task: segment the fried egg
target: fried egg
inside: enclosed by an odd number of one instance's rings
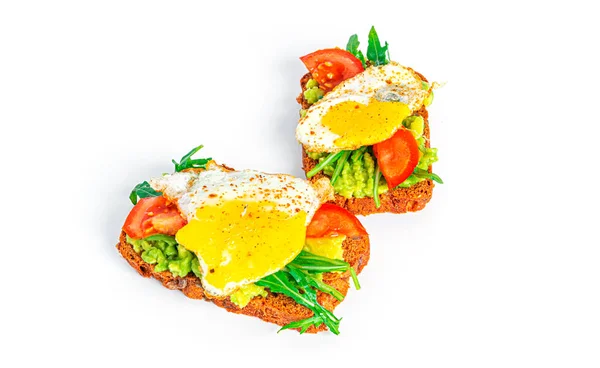
[[[361,73],[344,81],[307,110],[306,115],[300,120],[296,130],[296,139],[310,152],[337,152],[341,150],[350,150],[381,142],[391,137],[402,125],[404,118],[421,108],[423,102],[430,92],[430,87],[425,88],[420,77],[411,69],[394,62],[381,66],[371,66]]]
[[[243,285],[249,284],[280,270],[297,256],[304,246],[307,226],[322,203],[333,198],[333,190],[327,179],[314,184],[304,180],[281,174],[267,174],[251,170],[234,171],[210,162],[204,171],[181,172],[152,179],[149,184],[177,206],[188,223],[176,233],[176,239],[178,243],[198,256],[202,275],[202,283],[208,295],[218,297],[229,295]]]

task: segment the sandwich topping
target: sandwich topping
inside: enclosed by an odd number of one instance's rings
[[[314,316],[306,320],[295,322],[283,328],[299,328],[302,332],[314,325],[325,324],[332,332],[337,333],[340,320],[318,303],[316,297],[316,291],[328,293],[341,300],[342,294],[322,281],[320,274],[327,272],[349,272],[358,288],[355,272],[342,258],[342,244],[345,237],[366,237],[366,232],[356,217],[340,207],[323,203],[332,198],[333,190],[326,179],[313,183],[286,175],[261,173],[254,171],[235,171],[218,165],[209,159],[191,159],[198,147],[175,164],[175,173],[156,178],[135,187],[130,197],[135,205],[123,226],[127,240],[144,261],[154,265],[154,272],[171,272],[174,276],[185,277],[191,273],[200,279],[208,298],[228,298],[242,309],[255,297],[268,297],[267,291],[284,294],[313,311]]]
[[[382,46],[373,27],[370,32],[366,59],[359,49],[358,37],[353,34],[347,45],[347,50],[333,49],[320,50],[301,58],[313,77],[306,82],[303,98],[304,109],[300,113],[301,117],[295,135],[311,159],[319,161],[307,175],[309,178],[321,172],[329,177],[336,193],[348,198],[374,197],[377,206],[379,206],[379,194],[397,187],[408,187],[428,178],[441,184],[441,179],[430,171],[431,164],[437,160],[437,149],[430,148],[424,135],[425,121],[420,112],[432,102],[435,83],[431,84],[411,69],[389,60],[388,43]],[[323,70],[333,71],[324,76]]]
[[[202,283],[206,291],[215,296],[226,296],[240,287],[258,280],[281,269],[298,255],[304,246],[306,212],[302,211],[296,214],[292,214],[274,209],[275,205],[270,202],[255,202],[235,200],[198,209],[195,217],[176,234],[176,241],[187,249],[197,254],[201,262]]]

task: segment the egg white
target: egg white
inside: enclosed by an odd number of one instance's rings
[[[206,170],[193,170],[166,175],[150,180],[150,184],[154,190],[162,192],[165,197],[177,205],[182,215],[190,222],[196,215],[197,209],[205,205],[216,205],[232,200],[257,201],[268,201],[274,204],[277,210],[294,215],[300,210],[306,212],[306,222],[307,226],[322,203],[333,199],[333,189],[328,179],[321,179],[314,183],[287,175],[281,174],[267,174],[251,170],[235,171],[210,161]],[[203,277],[202,284],[208,297],[221,297],[229,295],[240,287],[256,281],[252,279],[245,279],[238,282],[230,282],[222,289],[213,286]],[[201,271],[205,276],[209,271],[209,266],[197,252]],[[223,248],[224,262],[228,262],[232,257]],[[265,273],[263,277],[276,271]]]
[[[333,198],[333,190],[327,179],[314,184],[306,180],[283,174],[268,174],[253,170],[235,171],[219,165],[211,160],[204,171],[192,171],[180,172],[151,179],[149,183],[153,189],[162,192],[165,197],[177,205],[181,213],[189,222],[195,215],[198,208],[204,205],[215,205],[225,201],[238,199],[242,200],[261,201],[265,200],[275,203],[278,210],[295,215],[298,209],[306,212],[306,225],[310,223],[311,219],[322,203]]]

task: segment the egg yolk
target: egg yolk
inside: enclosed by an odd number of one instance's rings
[[[207,292],[225,296],[234,291],[236,287],[259,279],[281,269],[298,255],[304,246],[306,231],[306,212],[300,211],[293,214],[277,210],[274,203],[266,201],[254,201],[232,200],[217,205],[200,207],[196,212],[196,217],[176,233],[176,241],[199,257],[203,275],[203,283],[208,284],[213,288],[207,288]]]
[[[322,125],[326,127],[331,131],[340,136],[334,142],[337,147],[353,147],[371,145],[381,142],[391,137],[401,124],[404,119],[410,115],[410,109],[406,104],[399,102],[383,102],[372,98],[367,105],[352,101],[345,101],[332,106],[326,113],[322,119]]]

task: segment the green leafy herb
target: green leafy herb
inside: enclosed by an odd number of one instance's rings
[[[332,259],[320,256],[304,251],[302,251],[289,265],[300,269],[306,271],[314,273],[335,272],[341,272],[350,271],[355,287],[357,290],[361,289],[353,267],[348,263],[344,261]]]
[[[302,334],[306,332],[309,327],[314,325],[314,326],[318,327],[323,324],[323,323],[320,317],[315,315],[315,316],[305,319],[293,322],[290,323],[282,327],[281,328],[278,332],[283,331],[281,330],[300,328],[300,334]]]
[[[192,156],[204,147],[201,145],[196,147],[182,157],[178,164],[175,160],[171,160],[175,166],[175,171],[179,172],[186,169],[193,168],[206,168],[206,164],[213,159],[212,158],[192,159]],[[162,195],[162,193],[154,190],[146,180],[134,187],[129,197],[131,201],[134,205],[137,204],[138,200],[142,198],[153,197]]]
[[[416,177],[421,178],[430,179],[440,184],[444,184],[441,178],[437,175],[433,173],[429,173],[428,171],[417,168],[416,167],[413,173]]]
[[[129,198],[134,205],[137,204],[138,200],[142,198],[153,197],[162,195],[162,193],[156,191],[151,187],[147,181],[145,181],[137,185],[136,185],[130,194]]]
[[[334,162],[341,157],[343,151],[339,151],[341,152],[334,153],[330,153],[323,161],[319,163],[311,170],[307,173],[307,178],[310,178],[314,176],[324,169],[329,164]]]
[[[345,163],[352,152],[351,150],[347,150],[345,151],[341,151],[343,152],[339,159],[337,161],[335,170],[333,174],[330,179],[331,185],[335,184],[338,178],[341,173]]]
[[[351,53],[360,60],[364,68],[366,68],[366,61],[364,55],[361,50],[358,49],[360,43],[358,40],[358,36],[355,34],[350,37],[350,38],[347,44],[346,49],[347,51]]]
[[[169,245],[173,245],[177,244],[177,241],[176,241],[174,236],[171,236],[163,234],[155,234],[144,238],[143,239],[147,241],[163,241],[167,243]]]
[[[354,161],[358,161],[361,160],[368,148],[368,146],[364,146],[356,150],[353,151],[357,153],[356,154],[355,157],[353,152],[353,157],[352,155]]]
[[[367,52],[367,57],[370,62],[375,66],[384,65],[389,63],[389,57],[388,44],[386,41],[384,46],[381,45],[380,41],[374,26],[373,26],[369,32]]]
[[[379,165],[376,164],[376,169],[374,175],[373,196],[376,208],[379,208],[381,205],[379,195],[379,183],[381,174]]]
[[[285,269],[297,283],[300,288],[303,292],[303,295],[318,307],[313,310],[316,315],[325,323],[330,330],[336,334],[339,334],[339,319],[331,312],[323,307],[318,303],[316,290],[312,286],[310,280],[311,280],[304,272],[292,266]]]
[[[190,267],[191,267],[191,271],[199,278],[203,277],[202,276],[200,269],[199,261],[197,257],[193,257]]]
[[[174,160],[171,160],[175,166],[175,171],[178,172],[191,168],[200,168],[205,169],[207,163],[212,160],[212,158],[192,159],[192,156],[200,150],[204,145],[199,145],[201,146],[196,147],[182,157],[179,163]]]
[[[286,271],[279,271],[256,282],[256,285],[269,288],[271,292],[283,294],[290,297],[298,303],[310,309],[314,313],[314,317],[311,319],[311,323],[318,326],[324,323],[333,334],[339,334],[339,324],[340,320],[317,302],[315,290],[309,287],[301,287],[297,281]],[[291,328],[288,324],[281,329],[302,327],[305,331],[309,326],[305,320],[301,326],[293,327],[299,324],[299,320]]]
[[[301,270],[295,266],[289,265],[286,268],[294,278],[301,285],[305,284],[323,292],[329,294],[333,296],[340,301],[344,299],[344,295],[336,289],[320,280],[315,274],[311,274],[307,272]],[[299,279],[303,279],[303,282],[300,282]]]
[[[280,330],[299,328],[302,334],[311,326],[318,326],[325,324],[332,333],[339,334],[339,326],[340,320],[334,314],[319,304],[317,300],[317,290],[331,295],[341,301],[345,297],[336,289],[322,281],[316,274],[327,272],[344,272],[349,270],[353,279],[356,288],[361,289],[354,270],[347,262],[327,258],[303,251],[294,260],[283,269],[258,281],[256,285],[269,288],[272,292],[287,295],[297,302],[313,311],[314,316],[303,320],[293,322],[284,326]]]

